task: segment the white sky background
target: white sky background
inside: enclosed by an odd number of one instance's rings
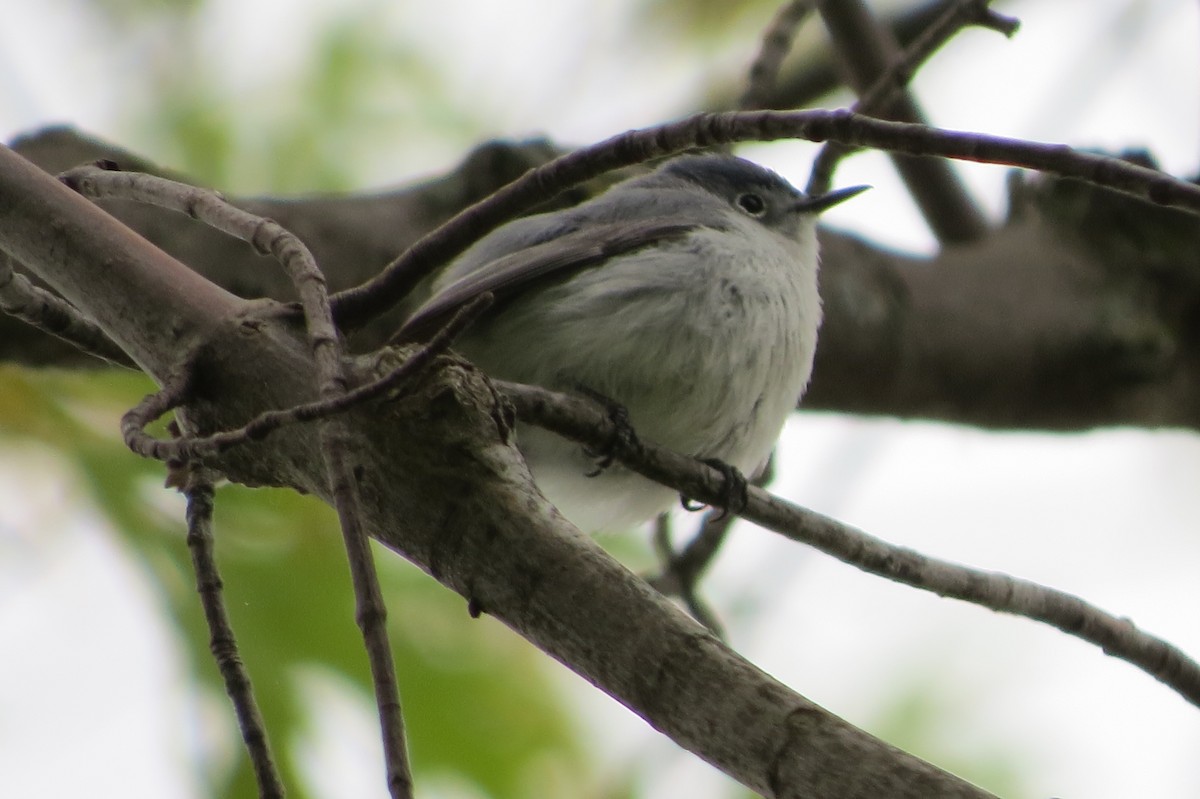
[[[731,627],[733,644],[761,667],[853,722],[869,725],[881,719],[896,685],[935,686],[947,699],[957,726],[937,733],[954,752],[1003,752],[1020,770],[1033,795],[1112,799],[1200,795],[1200,712],[1142,673],[1052,629],[890,585],[744,525],[719,560],[706,592]],[[1077,435],[994,434],[946,426],[801,413],[788,427],[776,491],[886,539],[943,557],[1036,580],[1074,593],[1200,655],[1200,490],[1200,438],[1190,433],[1119,430]],[[58,459],[21,452],[0,456],[0,796],[187,796],[192,792],[179,716],[198,711],[168,689],[180,666],[139,575],[98,529]],[[1059,0],[998,5],[1025,23],[1015,40],[973,31],[944,50],[916,82],[921,100],[937,124],[1086,146],[1147,147],[1176,174],[1195,174],[1200,146],[1200,16],[1189,0]],[[748,32],[744,50],[698,61],[696,53],[661,53],[644,40],[628,48],[626,2],[414,0],[375,5],[381,25],[454,62],[453,84],[500,135],[549,134],[560,141],[587,142],[686,111],[700,64],[715,70],[748,63],[757,42]],[[120,48],[91,37],[87,18],[74,5],[2,0],[7,22],[0,30],[0,136],[62,120],[144,152],[121,126],[125,108],[139,106],[138,58],[170,56],[169,42]],[[214,69],[230,87],[253,86],[303,59],[307,42],[343,3],[221,0],[206,19]],[[608,700],[581,686],[580,701],[614,770],[637,764],[651,797],[718,796],[722,781]],[[867,155],[845,165],[839,184],[872,183],[878,188],[831,213],[833,221],[901,247],[928,248],[929,240],[882,157]],[[456,142],[437,152],[421,144],[374,168],[378,185],[437,170],[462,155]],[[357,786],[354,796],[383,795],[382,781],[364,780],[364,746],[330,759],[328,785]],[[802,184],[811,150],[787,143],[744,150]],[[980,200],[997,215],[1003,205],[1003,169],[971,165],[963,170]],[[139,674],[109,664],[106,653],[125,647],[146,651]],[[94,620],[128,619],[128,628],[97,633]],[[47,702],[50,689],[72,696]],[[48,760],[67,750],[69,763]]]

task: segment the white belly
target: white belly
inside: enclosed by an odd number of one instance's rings
[[[471,332],[460,347],[466,355],[495,377],[570,391],[582,386],[624,405],[638,436],[692,456],[721,459],[750,476],[766,461],[786,419],[806,387],[810,375],[820,317],[814,257],[806,270],[793,243],[780,241],[777,249],[759,247],[753,260],[722,260],[711,257],[715,232],[702,230],[680,244],[667,258],[660,251],[651,262],[640,252],[578,275],[517,302]],[[520,426],[517,439],[541,490],[574,524],[589,532],[629,528],[671,507],[678,495],[617,465],[590,479],[595,463],[580,446],[528,426]]]

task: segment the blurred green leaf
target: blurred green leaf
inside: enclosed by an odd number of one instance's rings
[[[428,47],[386,23],[391,5],[380,0],[368,0],[343,9],[313,32],[313,40],[292,43],[307,55],[297,68],[276,73],[265,72],[251,83],[230,86],[220,70],[213,70],[212,33],[202,23],[206,1],[170,2],[163,0],[107,0],[89,10],[108,26],[112,37],[139,42],[141,51],[155,52],[169,43],[170,58],[147,58],[138,76],[145,84],[132,90],[146,102],[121,109],[127,116],[126,124],[152,157],[204,184],[237,193],[338,191],[389,182],[395,177],[385,173],[397,150],[454,154],[466,151],[481,138],[487,122],[472,113],[471,104],[447,89],[446,72],[453,62],[430,59]]]
[[[552,772],[576,775],[586,771],[584,754],[539,652],[492,619],[471,620],[462,599],[381,546],[377,551],[416,777],[451,773],[474,784],[490,797],[528,797],[550,762]],[[284,776],[293,796],[307,796],[290,746],[310,714],[297,675],[317,665],[341,675],[365,697],[370,697],[369,674],[355,619],[348,569],[334,513],[324,503],[286,491],[228,486],[218,489],[215,522],[217,556],[225,586],[226,603]],[[86,486],[158,588],[164,611],[179,631],[193,673],[203,689],[224,696],[223,688],[208,648],[208,635],[194,587],[179,498],[162,485],[164,467],[128,453],[117,434],[119,415],[153,387],[145,377],[128,372],[52,373],[0,367],[0,437],[38,440],[73,458]],[[241,753],[231,775],[211,775],[214,795],[237,797],[253,794],[252,775]]]
[[[890,704],[881,708],[875,722],[865,727],[875,735],[897,747],[920,757],[931,758],[942,768],[954,773],[999,796],[1029,796],[1030,792],[1022,779],[1023,770],[1019,753],[1004,750],[998,746],[984,748],[968,756],[955,747],[955,735],[947,730],[949,720],[969,718],[971,706],[977,702],[979,692],[956,693],[953,686],[938,680],[939,668],[932,664],[926,671],[911,676],[908,681],[899,676],[890,693]]]
[[[732,3],[721,0],[644,0],[639,9],[639,14],[644,24],[652,27],[656,34],[672,36],[682,42],[694,44],[696,39],[702,42],[729,42],[733,37],[729,31],[751,25],[764,29],[782,3],[782,0],[752,0],[736,3]]]

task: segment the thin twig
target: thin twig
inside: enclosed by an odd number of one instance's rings
[[[1067,146],[933,128],[922,125],[881,120],[842,110],[731,112],[702,114],[659,126],[630,131],[573,152],[526,172],[522,177],[466,209],[419,240],[372,279],[332,297],[336,320],[344,326],[361,325],[400,299],[421,280],[494,228],[550,196],[609,171],[693,148],[707,148],[739,141],[770,141],[793,138],[814,141],[834,140],[891,151],[1021,167],[1078,179],[1143,198],[1162,206],[1179,207],[1200,215],[1200,188],[1161,172],[1105,156],[1073,150]]]
[[[810,107],[842,86],[843,80],[832,62],[833,54],[815,51],[785,71],[781,72],[772,97],[764,107],[779,109],[796,109]],[[919,3],[891,4],[885,22],[897,41],[905,45],[927,27],[929,23],[944,10],[945,0],[925,0]],[[722,109],[738,107],[735,98],[716,102],[713,107]]]
[[[984,27],[1011,37],[1019,27],[1019,21],[992,11],[988,6],[991,0],[958,0],[949,4],[941,14],[923,31],[911,41],[891,64],[858,99],[850,109],[857,113],[878,115],[903,91],[917,71],[936,51],[963,29],[970,26]],[[856,149],[836,142],[828,142],[817,153],[805,192],[811,195],[825,194],[831,188],[833,176],[839,162]]]
[[[215,456],[237,446],[262,439],[271,433],[286,426],[323,419],[374,399],[397,387],[401,389],[450,347],[456,337],[492,305],[493,295],[488,293],[479,296],[456,312],[449,322],[398,366],[379,378],[328,400],[323,399],[287,408],[263,412],[242,427],[205,436],[186,436],[168,440],[155,438],[144,431],[147,426],[182,401],[182,397],[167,398],[160,392],[149,395],[124,415],[121,424],[122,433],[127,446],[140,456],[163,461],[181,461]]]
[[[133,363],[129,356],[107,337],[99,327],[85,317],[72,305],[60,297],[35,285],[24,276],[13,269],[11,258],[0,253],[0,310],[68,343],[85,353],[117,365],[131,367]]]
[[[989,231],[985,217],[950,164],[940,160],[915,159],[891,152],[890,158],[929,228],[941,243],[970,242],[981,238]],[[818,7],[842,64],[846,67],[854,90],[865,92],[899,57],[900,48],[889,30],[878,22],[865,0],[819,0]],[[910,93],[902,89],[877,116],[912,123],[927,123],[924,113]]]
[[[782,63],[791,49],[798,29],[813,10],[815,0],[788,0],[776,13],[763,35],[760,50],[749,68],[746,89],[737,106],[743,110],[750,110],[767,108],[774,90]]]
[[[911,81],[917,71],[939,49],[962,30],[968,27],[980,27],[1000,33],[1011,39],[1020,27],[1019,20],[999,14],[988,7],[993,0],[958,0],[949,5],[941,15],[907,45],[887,69],[859,98],[852,110],[862,113],[873,114],[886,107],[898,91],[903,91]]]
[[[662,566],[659,575],[647,577],[647,583],[666,596],[678,596],[693,617],[719,638],[725,640],[724,630],[718,617],[700,597],[697,588],[699,570],[691,573],[685,572],[681,556],[689,550],[695,542],[713,526],[719,526],[726,529],[736,517],[728,513],[717,513],[711,510],[705,516],[698,534],[679,554],[675,551],[671,535],[671,516],[664,512],[655,519],[653,542],[656,552]]]
[[[387,615],[368,537],[363,526],[357,480],[353,473],[350,436],[347,426],[339,416],[329,416],[320,421],[319,435],[326,458],[326,467],[347,553],[356,603],[355,617],[362,634],[370,668],[379,718],[389,791],[393,799],[412,799],[413,789],[397,676],[386,626]],[[347,390],[340,338],[332,317],[325,280],[308,249],[298,238],[272,220],[261,219],[221,202],[224,212],[215,214],[217,220],[229,220],[246,240],[265,253],[271,253],[281,264],[296,287],[305,316],[307,332],[317,369],[320,396],[328,402],[344,396]],[[206,203],[203,197],[195,206],[198,219],[205,215]]]
[[[267,730],[255,699],[249,674],[242,661],[223,598],[223,583],[219,574],[213,551],[212,521],[214,498],[213,480],[196,464],[189,471],[184,490],[187,501],[187,543],[191,556],[197,588],[210,634],[210,648],[232,703],[262,799],[283,799],[285,790],[271,753]]]
[[[274,221],[256,216],[231,205],[214,192],[145,174],[112,172],[113,165],[105,164],[66,172],[61,179],[86,196],[132,199],[178,210],[253,245],[260,253],[272,255],[282,266],[296,288],[306,320],[307,332],[318,374],[320,397],[327,403],[342,399],[347,393],[340,338],[332,316],[325,280],[308,249],[298,238]],[[326,460],[326,468],[346,546],[356,600],[356,620],[362,632],[378,707],[389,791],[394,799],[411,799],[413,787],[394,663],[386,629],[386,612],[368,539],[362,524],[357,482],[353,474],[350,439],[346,426],[338,416],[327,416],[321,419],[319,433]]]
[[[366,646],[380,722],[389,791],[393,799],[412,799],[413,783],[408,760],[406,737],[393,657],[386,629],[386,610],[375,569],[373,554],[358,511],[359,504],[358,487],[349,462],[349,440],[337,430],[322,435],[332,481],[332,491],[339,514],[356,596],[355,616]],[[330,421],[325,426],[337,425],[337,421]]]
[[[1106,654],[1125,660],[1167,685],[1200,708],[1200,666],[1178,647],[1138,629],[1127,619],[1112,616],[1073,595],[1004,574],[973,569],[937,559],[883,541],[833,519],[778,498],[757,487],[751,487],[741,516],[763,527],[810,546],[866,572],[927,591],[1042,622],[1100,647]],[[722,472],[703,462],[642,441],[612,447],[614,426],[603,407],[582,397],[563,395],[533,386],[496,382],[498,388],[514,406],[520,419],[589,446],[609,445],[615,458],[638,473],[696,499],[711,503],[720,503],[724,489]]]

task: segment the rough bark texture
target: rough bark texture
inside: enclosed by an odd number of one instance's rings
[[[822,288],[827,313],[807,408],[949,421],[986,427],[1073,430],[1110,425],[1199,427],[1200,423],[1200,326],[1194,322],[1200,297],[1200,225],[1193,217],[1076,183],[1039,178],[1013,185],[1009,220],[981,241],[945,249],[932,259],[912,258],[835,231],[822,231]],[[242,207],[274,218],[310,245],[335,290],[360,283],[428,229],[557,152],[548,143],[538,142],[484,144],[449,175],[409,187],[372,195],[239,199]],[[282,278],[242,245],[177,214],[120,202],[105,206],[130,226],[213,281],[241,296],[291,297]],[[16,142],[16,149],[52,173],[103,156],[131,168],[159,171],[136,157],[62,128]],[[78,365],[83,359],[72,350],[12,320],[0,317],[0,359],[32,364]],[[377,344],[397,326],[397,313],[358,333],[354,343],[361,351]]]
[[[979,790],[855,729],[744,661],[570,525],[539,495],[512,439],[512,416],[477,370],[453,358],[446,358],[392,395],[344,413],[365,530],[471,601],[472,607],[495,616],[622,702],[682,745],[767,797],[984,797]],[[190,303],[188,268],[140,242],[121,248],[132,237],[94,207],[0,149],[0,251],[25,258],[30,268],[97,323],[161,383],[178,372],[180,340],[199,345],[189,363],[192,390],[181,412],[187,432],[236,427],[258,412],[312,400],[316,393],[312,357],[293,316],[274,302],[244,302],[211,287]],[[228,452],[216,465],[230,479],[252,485],[280,485],[330,498],[315,424],[304,424]],[[387,350],[348,364],[352,384],[361,383],[393,369],[403,354]],[[112,295],[111,286],[124,286],[154,312],[125,313],[126,300]],[[78,256],[100,248],[102,261],[81,264]],[[171,325],[161,325],[159,305],[171,305]]]

